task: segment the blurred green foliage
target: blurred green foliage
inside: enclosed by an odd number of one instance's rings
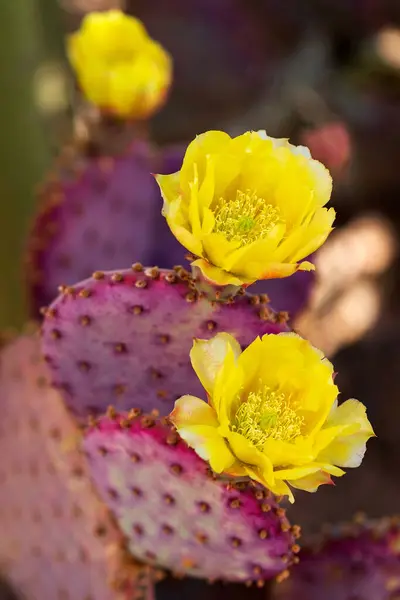
[[[51,158],[51,142],[44,118],[35,104],[35,75],[39,67],[49,61],[60,61],[63,53],[60,17],[56,0],[13,0],[0,2],[0,218],[0,266],[1,272],[0,295],[0,328],[21,325],[26,317],[26,311],[21,264],[27,230],[35,203],[34,194],[35,185],[41,180]]]

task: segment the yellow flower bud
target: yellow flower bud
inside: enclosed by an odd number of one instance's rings
[[[122,118],[139,120],[147,118],[163,104],[172,79],[172,65],[171,58],[161,45],[151,39],[140,21],[117,10],[112,10],[105,12],[91,12],[84,18],[80,29],[69,37],[67,46],[69,58],[82,91],[88,100],[105,112]]]

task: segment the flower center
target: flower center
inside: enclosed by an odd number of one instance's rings
[[[248,190],[244,193],[238,189],[235,200],[225,201],[222,197],[214,209],[215,223],[214,231],[218,233],[222,233],[228,241],[237,241],[242,246],[246,245],[263,238],[270,232],[280,219],[280,213],[278,208],[266,203],[264,199],[258,197],[255,193]]]
[[[238,433],[242,435],[260,449],[262,448],[266,440],[270,438],[287,442],[301,434],[301,429],[304,419],[297,414],[294,406],[287,401],[284,394],[275,392],[266,387],[256,393],[252,392],[248,395],[247,400],[241,404],[236,412],[234,430]]]

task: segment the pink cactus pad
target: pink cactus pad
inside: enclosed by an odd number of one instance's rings
[[[112,158],[103,156],[91,159],[75,157],[66,157],[66,168],[59,168],[41,190],[42,204],[31,234],[28,247],[28,259],[26,273],[33,312],[37,313],[38,309],[55,298],[59,284],[69,285],[87,277],[96,269],[111,269],[129,265],[136,259],[152,264],[160,260],[159,248],[165,253],[167,247],[168,262],[162,266],[170,267],[183,261],[184,250],[171,234],[161,214],[162,203],[158,187],[150,172],[166,173],[179,170],[183,153],[181,147],[172,147],[162,152],[141,143],[135,143],[124,156]]]
[[[174,572],[204,578],[234,581],[264,581],[285,572],[299,548],[294,543],[298,528],[291,528],[286,518],[284,509],[280,508],[271,493],[246,483],[234,485],[217,480],[209,471],[209,467],[176,433],[166,420],[158,421],[152,414],[143,416],[135,409],[126,414],[117,414],[112,408],[107,415],[90,426],[86,433],[84,444],[93,478],[103,500],[107,503],[128,541],[128,548],[133,555],[154,565],[170,569]]]
[[[77,416],[103,413],[109,404],[115,404],[119,410],[128,410],[134,406],[149,411],[156,407],[164,416],[170,412],[176,399],[184,394],[204,394],[190,363],[189,356],[194,337],[209,338],[221,331],[231,332],[243,345],[248,345],[254,338],[265,333],[276,333],[287,330],[285,315],[276,314],[263,303],[265,299],[258,296],[242,296],[227,304],[212,304],[193,290],[189,274],[185,271],[161,271],[157,268],[144,270],[136,264],[133,269],[119,272],[95,273],[93,278],[66,290],[47,310],[43,326],[43,350],[52,372],[53,384],[61,390],[68,405]]]
[[[311,547],[301,550],[299,564],[292,569],[290,578],[275,589],[272,595],[272,600],[296,600],[300,599],[315,600],[395,600],[400,597],[400,530],[398,521],[387,519],[373,523],[355,524],[338,529]]]
[[[22,595],[29,600],[148,600],[154,597],[147,580],[152,576],[143,567],[139,567],[127,553],[123,538],[106,508],[98,498],[87,475],[85,458],[78,450],[81,435],[65,409],[58,393],[49,386],[46,365],[40,360],[39,345],[36,336],[17,339],[2,351],[0,367],[0,402],[1,408],[0,431],[0,538],[0,570]]]
[[[53,384],[62,391],[67,404],[78,417],[103,414],[109,404],[115,404],[118,410],[130,410],[134,405],[146,411],[158,409],[163,416],[172,410],[175,400],[183,394],[204,395],[203,390],[190,364],[189,354],[194,338],[209,338],[221,331],[231,332],[243,345],[247,345],[256,337],[265,333],[276,333],[287,330],[285,316],[269,310],[263,297],[246,295],[238,297],[231,303],[212,303],[194,292],[189,274],[182,269],[178,271],[161,271],[156,268],[144,270],[139,264],[132,269],[120,272],[95,273],[93,278],[66,289],[46,312],[43,327],[43,351],[52,373]]]

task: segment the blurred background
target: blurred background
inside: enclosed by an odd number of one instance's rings
[[[315,510],[303,515],[300,501],[298,519],[311,527],[321,505],[325,519],[343,518],[362,508],[373,516],[398,511],[399,467],[400,381],[398,371],[400,356],[400,270],[397,247],[400,214],[400,0],[208,0],[127,0],[124,5],[118,0],[17,0],[0,3],[0,132],[0,251],[1,279],[0,298],[0,328],[19,327],[26,318],[21,265],[27,232],[36,207],[36,190],[80,118],[81,102],[64,57],[63,36],[77,28],[85,12],[120,7],[143,20],[151,36],[160,41],[173,56],[175,76],[170,100],[151,122],[152,138],[160,145],[190,141],[196,134],[215,127],[236,135],[250,129],[265,129],[274,137],[290,137],[292,142],[310,146],[313,156],[328,165],[334,177],[333,205],[337,211],[337,230],[318,256],[319,278],[308,308],[295,325],[334,360],[343,397],[358,397],[367,405],[379,439],[371,443],[365,467],[339,486],[347,500],[345,509],[336,495],[322,503],[325,489],[315,499]],[[376,493],[380,483],[386,486],[383,494]]]

